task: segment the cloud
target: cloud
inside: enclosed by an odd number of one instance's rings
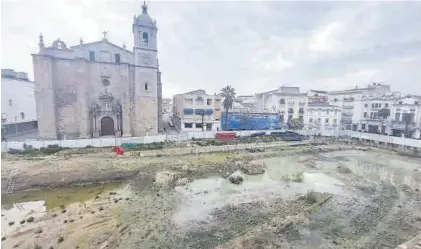
[[[274,89],[284,84],[301,86],[302,90],[311,89],[344,89],[366,84],[374,81],[392,85],[392,89],[421,93],[421,31],[421,2],[248,2],[168,2],[152,1],[148,3],[150,15],[157,20],[159,60],[162,74],[164,96],[170,97],[174,94],[202,88],[211,93],[217,92],[226,85],[230,84],[236,88],[239,95]],[[133,15],[141,13],[141,1],[65,0],[50,1],[46,0],[30,1],[2,1],[2,67],[33,73],[30,53],[37,52],[37,35],[42,31],[47,44],[59,37],[69,45],[77,44],[81,36],[87,43],[100,39],[102,30],[109,31],[109,40],[120,45],[125,42],[128,48],[133,47],[132,27]]]

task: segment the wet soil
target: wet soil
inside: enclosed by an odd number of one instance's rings
[[[74,158],[60,165],[59,170],[65,172],[82,161],[86,165],[77,167],[74,171],[88,179],[87,172],[132,172],[115,196],[105,191],[92,199],[67,205],[71,216],[80,212],[83,217],[92,215],[93,219],[63,224],[64,230],[53,232],[52,218],[45,218],[45,225],[36,219],[34,223],[42,228],[49,237],[25,230],[8,233],[2,245],[12,246],[18,240],[34,244],[48,238],[55,242],[55,248],[177,248],[214,248],[223,249],[246,248],[292,248],[296,249],[317,248],[394,248],[421,233],[421,164],[419,160],[381,151],[341,150],[326,147],[320,151],[316,148],[289,150],[269,150],[257,153],[220,154],[178,157],[142,158],[116,157],[104,154],[101,162],[96,155],[86,155],[78,159]],[[239,169],[250,160],[264,161],[265,174],[247,175],[241,185],[234,185],[222,177]],[[164,180],[156,181],[156,173],[166,170],[173,173],[174,177],[188,179],[179,184],[172,176],[166,185]],[[27,176],[34,173],[35,178],[52,170],[36,163],[41,168],[23,169],[23,174]],[[71,218],[60,212],[60,207],[45,209],[49,217],[55,212],[60,222]],[[66,244],[57,245],[56,236],[64,236]],[[90,214],[94,210],[98,210],[101,205],[107,211]],[[89,231],[89,236],[81,233],[84,229]]]

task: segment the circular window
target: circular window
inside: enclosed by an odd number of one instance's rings
[[[110,85],[110,81],[107,79],[102,79],[102,82],[104,86],[109,86]]]

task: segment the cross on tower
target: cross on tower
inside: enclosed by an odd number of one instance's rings
[[[106,37],[108,32],[107,31],[103,31],[102,33],[104,37],[103,38],[103,39],[107,39],[107,37]]]

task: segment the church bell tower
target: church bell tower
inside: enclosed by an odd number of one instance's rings
[[[142,11],[140,15],[134,17],[132,29],[134,38],[133,57],[134,55],[134,109],[132,117],[133,131],[133,136],[140,136],[158,134],[158,63],[157,52],[157,27],[156,22],[149,16],[147,4],[145,2],[142,6]]]

